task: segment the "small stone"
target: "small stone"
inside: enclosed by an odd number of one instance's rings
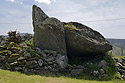
[[[93,76],[99,76],[99,71],[93,71]]]
[[[99,73],[102,74],[106,73],[105,72],[104,69],[99,69]]]
[[[28,69],[24,68],[23,71],[25,73],[29,72],[28,71]]]
[[[125,69],[123,65],[120,63],[118,61],[116,66],[119,68]]]
[[[54,68],[57,67],[57,64],[53,64]]]
[[[79,65],[75,67],[78,69],[83,69],[85,67],[81,65]]]
[[[22,67],[15,67],[16,72],[17,71],[22,70]]]
[[[7,62],[11,63],[15,61],[15,59],[13,58],[8,58]]]
[[[50,66],[47,67],[49,68],[47,69],[52,70],[52,67]]]
[[[6,57],[4,56],[0,56],[0,61],[1,63],[4,59],[5,60]]]
[[[49,53],[55,55],[56,55],[57,52],[56,51],[48,50],[44,50],[45,53]]]
[[[121,63],[117,62],[118,66],[122,66],[121,67],[123,66]]]
[[[123,61],[121,58],[115,57],[114,60],[115,58],[116,62],[122,63]]]
[[[25,60],[27,58],[25,57],[21,57],[16,60]]]
[[[6,41],[2,41],[1,44],[1,45],[6,44]]]
[[[122,63],[123,62],[122,58],[119,58],[118,61],[120,63]]]
[[[63,56],[61,54],[57,54],[57,58],[56,56],[57,59]]]
[[[11,58],[15,59],[21,56],[19,55],[21,54],[11,54],[9,58],[10,58],[13,59]]]
[[[22,45],[22,43],[18,45],[21,47],[25,46],[27,45],[23,43]]]
[[[56,59],[56,63],[59,65],[60,69],[66,68],[67,64],[68,64],[67,57],[68,56],[63,56],[60,54],[58,54]]]
[[[43,61],[44,60],[40,59],[38,61],[39,66],[42,66],[43,65]]]
[[[2,65],[4,64],[0,63],[0,69],[2,69]]]
[[[24,67],[27,62],[26,60],[20,60],[22,61],[18,61],[19,66],[23,66]]]
[[[2,50],[4,51],[0,51],[0,54],[3,54],[8,53],[9,50]]]
[[[53,62],[48,62],[49,65],[53,64]]]
[[[10,51],[8,51],[8,54],[12,54],[12,52]]]
[[[47,70],[49,68],[45,66],[44,69]]]
[[[48,59],[46,59],[47,62],[54,61],[54,59],[51,55],[51,57],[48,57]]]
[[[121,76],[125,81],[125,75],[121,75]]]
[[[21,50],[18,52],[19,54],[24,53],[24,52],[25,51]]]
[[[0,46],[0,49],[5,49],[5,46]]]
[[[83,71],[83,69],[72,69],[71,71],[71,75],[78,75],[82,73]]]
[[[43,50],[41,53],[41,54],[45,59],[47,55],[46,56],[46,52],[45,54]]]
[[[37,53],[42,54],[42,52],[40,48],[36,47],[35,49]]]
[[[31,55],[30,53],[27,53],[23,56],[25,57],[29,57],[30,59]]]
[[[13,65],[18,65],[18,64],[17,60],[16,62],[10,63],[11,67]]]
[[[38,66],[37,61],[35,60],[31,61],[28,61],[26,64],[27,67],[30,68],[34,68]]]
[[[56,72],[59,71],[55,68],[52,69],[53,72]]]
[[[17,50],[17,47],[11,47],[11,50]]]
[[[118,68],[118,71],[121,73],[125,73],[125,70],[123,69]]]
[[[98,66],[101,68],[102,67],[103,68],[107,67],[107,64],[105,60],[101,60],[103,61],[100,61]]]

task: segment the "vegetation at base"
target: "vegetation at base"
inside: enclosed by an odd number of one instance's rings
[[[71,23],[67,23],[69,24],[65,24],[64,27],[65,28],[69,30],[79,30],[75,27],[77,26],[75,26]]]
[[[31,50],[32,48],[33,46],[34,48],[33,38],[31,38],[31,39],[24,42],[22,43],[28,45],[30,47],[26,47],[24,50],[25,52],[29,52],[32,56],[38,54],[36,52]]]
[[[116,66],[116,62],[112,59],[112,55],[109,51],[107,54],[108,55],[104,57],[104,58],[107,63],[108,67],[106,68],[104,68],[104,69],[108,75],[109,76],[104,79],[119,79],[123,80],[120,78],[120,74],[116,72],[118,71],[117,70],[115,66]]]
[[[118,56],[113,54],[112,56],[115,57],[121,58],[125,59],[125,56]]]
[[[33,39],[32,37],[31,39],[24,42],[22,43],[32,46],[34,46]]]
[[[50,76],[46,77],[48,76],[36,75],[28,75],[17,72],[11,72],[7,70],[0,70],[0,83],[124,83],[124,81],[115,80],[107,81],[103,81],[89,80],[80,79],[72,78],[62,76],[54,77]]]
[[[69,60],[69,62],[70,64],[83,65],[84,67],[85,68],[83,74],[82,72],[82,76],[78,76],[79,79],[79,77],[82,78],[86,79],[89,80],[87,79],[92,80],[111,80],[116,79],[123,80],[120,76],[120,75],[118,72],[117,74],[116,63],[112,58],[113,56],[109,51],[108,53],[101,58],[102,59],[98,59],[99,57],[99,56],[95,58],[91,58],[93,59],[89,58],[89,59],[86,57],[80,57],[80,58],[73,56],[75,57],[71,57],[73,58]],[[96,71],[97,71],[101,68],[98,66],[98,64],[100,60],[105,60],[107,64],[107,67],[103,68],[107,75],[105,76],[100,77],[91,75],[91,72]]]

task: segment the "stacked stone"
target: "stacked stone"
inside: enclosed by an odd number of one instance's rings
[[[123,58],[113,57],[113,58],[116,62],[116,67],[118,71],[121,75],[121,76],[125,81],[125,58]]]
[[[57,53],[56,51],[48,50],[41,50],[41,49],[37,47],[27,46],[27,45],[23,43],[19,44],[17,44],[13,42],[8,43],[6,40],[6,43],[0,46],[0,65],[1,69],[5,69],[15,71],[27,72],[33,70],[31,71],[35,71],[35,69],[40,69],[47,70],[55,72],[58,72],[59,70],[59,68],[63,68],[65,66],[64,63],[65,56],[62,55]]]

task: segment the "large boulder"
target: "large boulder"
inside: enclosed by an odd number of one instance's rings
[[[64,62],[62,63],[64,64],[59,65],[62,67],[60,68],[64,68],[66,67],[68,62],[66,61],[68,61],[67,58],[66,46],[65,39],[65,31],[63,25],[63,23],[59,21],[59,20],[55,18],[51,18],[46,15],[40,8],[34,5],[33,8],[32,16],[34,29],[34,45],[35,47],[39,47],[41,49],[46,49],[56,51],[57,53],[62,55],[62,57],[63,55],[65,60],[63,60]],[[62,65],[63,65],[63,67],[61,66]]]
[[[64,23],[65,30],[66,34],[66,38],[67,48],[69,50],[67,50],[70,55],[72,54],[73,55],[77,55],[77,57],[80,53],[82,56],[88,55],[92,55],[90,56],[95,55],[105,53],[110,50],[112,49],[112,45],[98,32],[86,26],[76,22],[72,22],[68,23]]]
[[[71,56],[75,55],[79,56],[78,55],[86,56],[90,55],[91,57],[97,55],[103,54],[112,49],[112,45],[98,32],[86,26],[76,22],[71,22],[67,23],[61,22],[57,19],[55,18],[51,18],[46,15],[40,8],[34,5],[33,8],[32,16],[34,29],[34,45],[35,47],[39,47],[40,49],[44,49],[56,51],[57,53],[62,55],[63,57],[65,54],[65,57],[62,58],[66,60],[59,59],[57,62],[59,62],[59,60],[63,61],[60,66],[64,67],[64,65],[66,65],[68,61],[66,56],[67,54],[68,52],[68,56],[71,55]]]

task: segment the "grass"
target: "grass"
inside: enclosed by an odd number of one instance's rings
[[[69,60],[69,63],[72,64],[83,65],[84,66],[84,70],[83,75],[84,79],[91,80],[89,79],[94,80],[108,80],[117,79],[124,80],[122,79],[121,78],[119,73],[117,73],[117,71],[115,65],[116,67],[116,63],[112,58],[113,55],[109,52],[109,54],[108,52],[105,56],[101,57],[106,61],[107,65],[107,67],[103,68],[107,75],[102,77],[94,76],[91,75],[91,72],[96,71],[97,71],[101,68],[98,66],[99,63],[102,59],[101,60],[99,59],[94,60],[95,58],[79,57],[81,58],[77,57],[75,57],[69,58],[72,60]],[[102,58],[99,56],[97,57],[96,58],[100,58],[98,57]]]
[[[115,69],[116,63],[111,57],[113,56],[111,54],[107,53],[107,57],[106,55],[104,58],[107,63],[108,67],[106,68],[104,68],[104,69],[109,76],[109,78],[106,77],[105,79],[120,79],[120,76],[117,72],[116,67]]]
[[[79,79],[66,77],[62,76],[57,77],[47,76],[49,77],[38,75],[28,75],[17,72],[11,72],[7,70],[0,70],[0,83],[124,83],[124,81],[115,80],[107,81],[103,81],[89,80]]]
[[[32,37],[29,41],[25,41],[24,44],[28,44],[32,46],[34,46],[33,39]]]

